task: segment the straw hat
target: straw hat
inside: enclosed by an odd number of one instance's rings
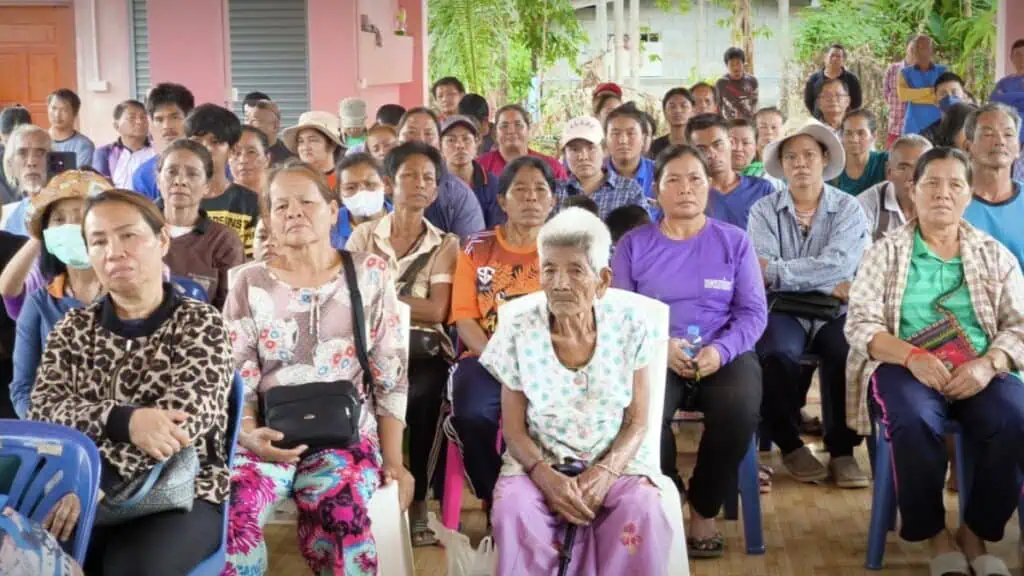
[[[829,155],[829,160],[823,171],[823,181],[830,181],[842,174],[845,167],[845,151],[838,137],[832,129],[819,121],[811,119],[798,128],[787,131],[783,137],[771,142],[765,147],[763,155],[765,170],[769,175],[778,179],[785,179],[781,158],[781,149],[785,142],[794,137],[801,135],[808,135],[827,148]]]
[[[31,199],[32,211],[32,216],[27,227],[32,236],[38,239],[42,239],[43,218],[49,206],[61,200],[72,198],[85,199],[114,187],[104,176],[94,172],[78,170],[69,170],[59,174],[52,178],[45,188]]]
[[[308,111],[301,115],[297,124],[284,130],[281,138],[291,152],[296,153],[297,146],[296,141],[299,132],[304,129],[311,128],[319,131],[337,146],[341,147],[342,143],[340,139],[340,125],[338,117],[328,112],[320,111]]]

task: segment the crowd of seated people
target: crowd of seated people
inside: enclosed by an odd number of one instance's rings
[[[597,85],[587,114],[565,119],[552,156],[536,149],[530,134],[538,119],[518,103],[495,109],[451,76],[431,87],[437,108],[387,105],[370,115],[365,100],[345,98],[336,113],[310,109],[282,130],[280,108],[263,92],[246,95],[241,119],[223,106],[198,102],[182,84],[158,83],[143,102],[126,99],[111,112],[118,140],[98,147],[75,127],[81,101],[71,89],[56,89],[48,99],[48,130],[18,106],[0,112],[3,150],[0,229],[0,417],[40,420],[78,429],[95,442],[102,456],[102,497],[84,568],[86,574],[183,575],[225,545],[227,574],[265,574],[269,564],[264,527],[284,500],[295,500],[299,552],[314,573],[377,574],[381,556],[370,530],[369,503],[380,486],[396,483],[415,547],[437,544],[427,514],[447,441],[459,447],[469,484],[490,515],[501,575],[552,573],[567,560],[581,573],[665,574],[673,538],[682,538],[690,559],[717,557],[727,552],[716,519],[755,435],[779,447],[783,468],[794,480],[857,489],[871,484],[853,453],[877,425],[891,439],[903,539],[929,542],[933,574],[1007,573],[984,545],[1000,539],[1019,498],[1024,436],[1024,300],[1020,109],[1024,104],[1024,40],[1013,45],[1015,74],[1000,82],[988,103],[973,103],[960,78],[932,60],[931,39],[917,34],[886,76],[885,98],[891,102],[885,139],[858,80],[841,45],[832,45],[803,90],[810,120],[790,123],[779,108],[763,107],[743,50],[726,51],[721,80],[668,90],[661,101],[667,132],[614,82]],[[950,457],[942,433],[951,418],[973,442],[976,467],[960,527],[947,528],[941,497]],[[195,487],[185,502],[124,518],[118,504],[140,482],[167,466],[187,471]],[[67,542],[83,512],[76,496],[65,494],[38,528],[5,510],[9,530]],[[286,402],[355,405],[327,436],[306,437]],[[704,426],[690,477],[677,468],[676,412],[699,412]],[[813,370],[820,382],[825,459],[809,449],[803,413]],[[664,475],[686,500],[685,534],[677,534],[652,479]],[[245,388],[237,455],[227,461],[228,397],[236,375]],[[668,305],[669,324],[656,326],[627,291]],[[0,567],[16,561],[25,537],[0,540]],[[74,153],[74,166],[50,174],[52,153]],[[512,300],[540,293],[507,318],[498,311]],[[558,545],[568,523],[579,527],[572,549]],[[658,346],[668,346],[664,373],[651,371]],[[48,541],[29,554],[61,555],[60,546]],[[775,471],[763,466],[760,489],[769,492]],[[664,406],[661,422],[648,421],[652,401]],[[654,379],[664,379],[664,397],[651,397]],[[644,441],[651,426],[660,439],[658,448]],[[77,573],[69,558],[59,558],[64,573]]]

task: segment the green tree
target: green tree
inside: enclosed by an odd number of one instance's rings
[[[557,62],[566,59],[575,70],[577,54],[587,40],[570,0],[428,0],[428,29],[431,45],[429,65],[431,80],[452,74],[463,80],[469,90],[484,94],[499,94],[498,100],[521,100],[526,97],[533,77],[540,75]]]

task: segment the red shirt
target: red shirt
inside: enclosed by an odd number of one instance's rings
[[[506,166],[507,162],[496,147],[495,149],[478,157],[477,161],[483,169],[490,173],[500,176]],[[559,181],[564,181],[568,179],[567,173],[564,167],[559,163],[557,159],[528,149],[528,155],[536,157],[541,159],[549,165],[553,172],[555,179]]]

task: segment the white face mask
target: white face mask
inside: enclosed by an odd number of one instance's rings
[[[383,208],[385,196],[383,190],[372,191],[362,190],[351,196],[342,198],[343,206],[354,216],[360,218],[367,218],[375,215],[381,212]]]

